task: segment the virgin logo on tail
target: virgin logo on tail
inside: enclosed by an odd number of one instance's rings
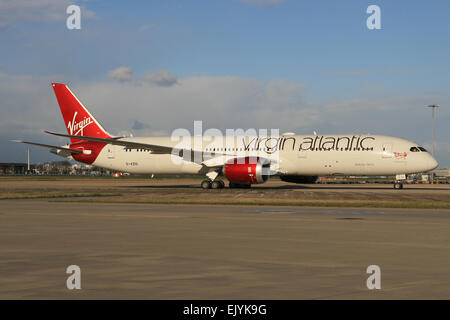
[[[75,112],[73,118],[73,120],[68,122],[67,128],[71,136],[72,135],[79,135],[77,134],[83,135],[83,129],[93,123],[93,119],[92,121],[91,117],[85,118],[80,122],[76,122],[76,117],[78,113],[79,112]]]

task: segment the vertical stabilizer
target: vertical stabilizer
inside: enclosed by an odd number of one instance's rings
[[[75,135],[105,138],[112,138],[103,128],[100,124],[90,113],[77,98],[66,85],[57,83],[52,83],[53,88],[65,123],[67,130],[70,135]],[[71,137],[71,143],[76,143],[82,141]]]

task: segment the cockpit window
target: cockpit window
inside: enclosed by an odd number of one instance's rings
[[[411,147],[410,150],[412,152],[419,152],[419,149],[416,147]]]
[[[418,146],[419,150],[424,151],[422,152],[426,152],[428,151],[424,148],[419,146],[419,148]]]

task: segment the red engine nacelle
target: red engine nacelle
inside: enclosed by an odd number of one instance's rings
[[[263,183],[267,181],[269,177],[270,163],[268,160],[257,157],[246,157],[244,158],[236,158],[227,162],[223,168],[223,172],[225,176],[230,182],[238,184],[258,184]]]

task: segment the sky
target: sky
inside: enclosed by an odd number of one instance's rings
[[[385,134],[409,139],[431,150],[431,112],[427,104],[440,104],[436,117],[436,157],[442,167],[450,167],[450,22],[448,15],[450,4],[449,0],[422,1],[348,0],[344,1],[280,0],[109,1],[103,0],[76,1],[62,0],[0,0],[0,162],[25,162],[27,146],[9,141],[17,139],[62,145],[67,140],[46,135],[43,130],[66,132],[50,82],[65,82],[110,133],[120,135],[147,136],[169,135],[177,128],[193,129],[194,121],[203,120],[203,129],[278,129],[282,132],[333,134]],[[72,4],[81,6],[81,29],[68,30],[66,8]],[[381,29],[368,30],[366,22],[370,15],[366,11],[371,4],[379,6],[381,13]],[[31,147],[32,163],[60,160],[45,149]]]

